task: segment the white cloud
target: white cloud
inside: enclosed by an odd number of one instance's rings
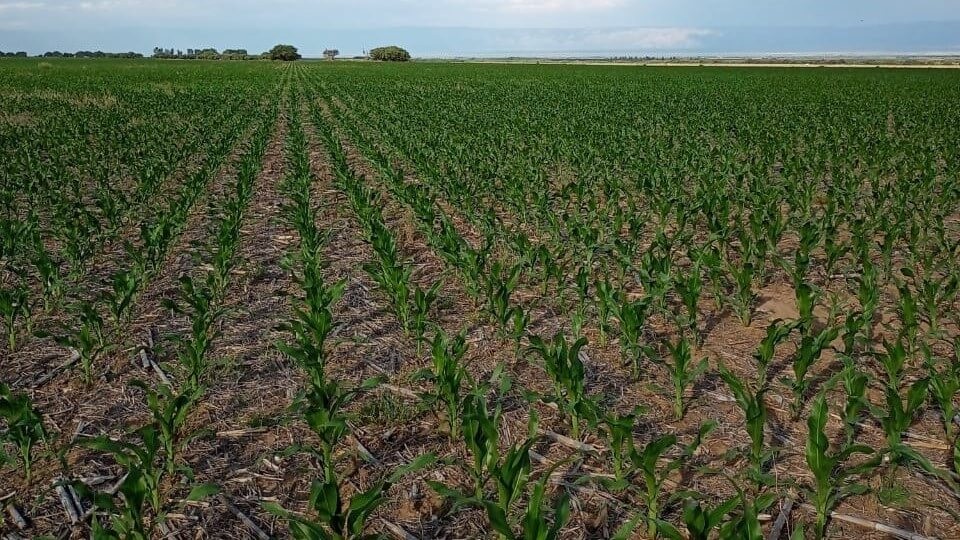
[[[569,51],[587,52],[592,51],[631,51],[638,52],[650,50],[673,51],[696,48],[700,43],[700,38],[717,35],[716,31],[699,28],[671,27],[587,29],[550,29],[505,31],[497,33],[497,47],[503,50],[556,52]]]
[[[0,2],[0,12],[9,11],[26,10],[42,8],[46,6],[46,4],[42,2]]]
[[[714,35],[714,31],[696,28],[636,28],[632,29],[601,30],[592,32],[587,40],[599,47],[606,47],[614,49],[626,48],[680,49],[694,47],[699,43],[698,38]]]
[[[557,13],[564,13],[609,10],[623,5],[623,0],[479,0],[468,3],[475,8],[483,11],[532,14]]]

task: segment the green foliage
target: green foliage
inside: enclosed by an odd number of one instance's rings
[[[621,344],[624,356],[630,364],[635,378],[640,377],[642,363],[644,359],[651,359],[655,358],[654,350],[645,340],[644,334],[652,305],[652,300],[649,296],[631,302],[624,299],[617,309],[617,317],[620,323],[621,339]]]
[[[378,481],[365,491],[356,494],[348,500],[344,499],[336,476],[327,476],[324,480],[318,479],[313,481],[308,502],[309,509],[315,516],[306,516],[286,510],[275,503],[268,503],[264,505],[267,510],[288,522],[292,537],[299,540],[358,540],[379,538],[365,533],[371,515],[386,499],[387,491],[404,476],[422,469],[432,464],[437,459],[432,455],[428,454],[419,457],[412,462],[399,468],[386,478]]]
[[[765,439],[764,434],[767,415],[767,408],[764,402],[764,396],[767,390],[765,385],[755,390],[749,387],[748,383],[740,379],[726,368],[722,361],[719,366],[719,373],[733,394],[736,402],[745,415],[746,430],[751,440],[749,455],[753,467],[753,471],[756,476],[761,475],[768,456],[764,446]]]
[[[291,45],[281,44],[276,45],[267,52],[268,59],[282,61],[293,61],[301,59],[302,57],[299,53],[297,48]]]
[[[597,414],[595,400],[587,395],[585,385],[585,369],[579,353],[587,343],[586,338],[580,338],[571,345],[562,334],[558,332],[550,343],[537,336],[531,337],[529,351],[538,354],[554,386],[554,393],[549,399],[557,404],[564,415],[571,423],[571,433],[574,438],[579,438],[580,434],[581,421],[585,421],[591,426],[596,423]]]
[[[4,431],[0,432],[0,465],[4,465],[5,459],[4,446],[11,445],[15,447],[24,470],[25,479],[28,485],[32,479],[32,467],[34,459],[34,454],[33,450],[36,445],[47,438],[47,432],[41,415],[34,407],[29,397],[23,393],[15,393],[5,384],[0,381],[0,417],[5,425]]]
[[[671,361],[666,363],[673,382],[674,390],[674,413],[677,420],[682,419],[686,411],[686,404],[684,400],[684,394],[689,386],[694,382],[708,369],[706,357],[698,362],[693,361],[690,345],[686,338],[681,337],[676,345],[667,343],[670,353]]]
[[[862,494],[868,491],[868,486],[851,481],[851,477],[880,465],[879,457],[854,467],[846,467],[843,463],[855,454],[875,454],[874,450],[864,445],[849,445],[831,453],[825,431],[828,409],[825,396],[821,393],[814,401],[807,423],[808,431],[805,453],[807,465],[814,477],[814,482],[807,492],[807,496],[816,510],[815,534],[818,539],[825,536],[828,517],[835,507],[844,499],[850,496]]]
[[[420,378],[429,379],[434,383],[434,391],[423,394],[423,397],[428,404],[439,404],[444,410],[451,440],[458,440],[460,436],[461,418],[465,400],[468,395],[465,390],[474,387],[463,360],[468,348],[465,332],[451,338],[441,329],[437,328],[431,347],[431,354],[433,365],[432,371],[422,372]]]
[[[19,319],[29,319],[32,311],[29,302],[28,290],[22,286],[11,288],[0,288],[0,317],[2,317],[7,337],[8,349],[10,353],[15,351],[17,344],[17,323]]]
[[[387,46],[374,48],[369,51],[369,58],[376,61],[395,62],[405,62],[411,59],[410,53],[404,49],[397,46]]]

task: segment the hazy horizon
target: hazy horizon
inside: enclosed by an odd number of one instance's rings
[[[811,0],[801,5],[780,0],[758,4],[745,0],[440,0],[426,4],[407,1],[360,0],[347,4],[326,1],[286,0],[264,3],[241,0],[152,0],[0,0],[0,50],[29,52],[92,50],[150,52],[155,48],[242,48],[258,53],[277,43],[294,43],[305,56],[319,56],[325,48],[336,47],[345,55],[355,55],[378,45],[397,44],[422,57],[598,55],[602,56],[789,55],[832,54],[840,55],[960,54],[960,16],[955,0],[916,0],[908,5],[890,0],[851,0],[840,5],[824,0]]]

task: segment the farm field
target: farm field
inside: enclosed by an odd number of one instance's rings
[[[0,527],[6,538],[498,538],[543,540],[613,538],[960,538],[960,265],[960,71],[942,70],[430,64],[1,60],[0,65]]]

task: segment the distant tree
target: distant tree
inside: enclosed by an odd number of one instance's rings
[[[333,60],[338,56],[340,55],[340,51],[337,49],[327,49],[323,51],[323,56],[329,60]]]
[[[369,55],[372,60],[380,61],[401,62],[405,62],[411,59],[410,53],[404,49],[397,46],[387,46],[372,49]]]
[[[221,58],[226,59],[235,60],[239,59],[240,60],[248,58],[248,51],[245,49],[224,49],[221,54]]]
[[[28,57],[28,53],[24,51],[17,51],[14,56],[20,58],[24,58]]]
[[[291,45],[278,44],[271,49],[268,54],[269,54],[270,59],[284,61],[294,61],[302,58],[298,52],[297,48]]]

